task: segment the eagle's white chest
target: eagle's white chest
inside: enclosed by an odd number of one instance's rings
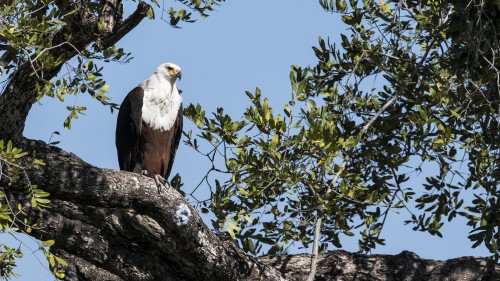
[[[174,124],[178,114],[178,111],[182,102],[182,98],[179,94],[175,84],[173,85],[168,81],[157,79],[157,77],[152,77],[144,82],[140,85],[144,90],[144,94],[142,110],[142,120],[151,127],[156,130],[165,131],[169,130]]]

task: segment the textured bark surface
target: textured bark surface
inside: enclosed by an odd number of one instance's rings
[[[33,232],[34,237],[45,240],[54,239],[58,242],[50,248],[52,252],[65,258],[70,262],[67,280],[281,280],[281,274],[272,268],[256,262],[253,258],[247,256],[230,241],[222,241],[204,225],[198,214],[176,190],[166,189],[159,195],[154,180],[137,174],[93,167],[76,156],[41,142],[25,140],[23,147],[27,150],[35,150],[38,158],[43,159],[47,164],[43,169],[30,171],[29,176],[31,181],[51,194],[52,208],[36,214],[37,222],[43,223],[44,228]],[[14,192],[9,199],[15,204],[18,198]]]
[[[42,169],[29,171],[30,182],[51,193],[52,208],[40,212],[34,211],[28,215],[45,227],[33,231],[31,235],[42,240],[56,239],[56,244],[49,250],[70,262],[65,274],[67,280],[304,280],[310,271],[311,255],[254,258],[246,255],[231,241],[221,239],[204,224],[198,214],[176,190],[168,189],[158,194],[154,180],[132,173],[97,168],[83,161],[75,155],[41,142],[24,139],[22,133],[28,113],[37,96],[35,88],[36,77],[30,64],[26,64],[19,67],[10,78],[7,86],[0,97],[0,139],[14,140],[14,145],[28,151],[36,151],[36,157],[44,160],[46,164]],[[500,270],[499,265],[485,259],[468,257],[445,261],[424,260],[411,253],[406,252],[395,256],[372,255],[368,256],[337,251],[319,255],[316,280],[500,280]],[[86,1],[76,0],[55,0],[62,11],[70,11],[78,7],[78,12],[67,26],[53,37],[53,46],[65,43],[67,33],[72,35],[71,46],[66,45],[50,50],[52,55],[66,62],[78,52],[73,47],[81,50],[93,43],[96,50],[102,50],[114,44],[140,23],[150,8],[145,2],[139,2],[136,11],[122,21],[121,0],[107,0],[100,17],[91,14],[85,6]],[[13,186],[7,186],[6,177],[1,177],[0,182],[0,191],[7,194],[12,206],[23,203],[22,181]],[[103,37],[96,38],[99,17],[106,23],[106,32]],[[52,79],[59,71],[61,65],[43,72],[45,80]],[[0,71],[10,59],[8,54],[0,57]]]
[[[17,141],[21,139],[25,121],[32,106],[38,95],[36,88],[38,77],[49,80],[56,76],[65,62],[69,60],[77,54],[79,50],[83,50],[92,43],[96,43],[94,47],[95,51],[101,51],[112,46],[132,30],[145,18],[150,7],[147,3],[140,1],[135,12],[130,15],[125,21],[121,22],[122,11],[116,11],[110,13],[112,3],[116,4],[117,8],[122,9],[120,1],[114,1],[109,5],[105,5],[103,9],[103,18],[107,19],[106,29],[114,31],[99,35],[98,26],[99,18],[90,12],[86,1],[74,0],[56,0],[55,3],[64,14],[76,9],[79,11],[68,18],[68,24],[47,40],[52,40],[52,46],[61,46],[46,51],[61,62],[47,70],[28,63],[19,66],[9,79],[4,91],[0,96],[0,111],[1,115],[0,130],[0,139],[7,139]],[[3,69],[1,60],[8,64],[8,52],[0,60],[0,69]]]
[[[441,261],[423,259],[413,253],[405,251],[397,255],[369,255],[355,254],[343,251],[335,251],[319,255],[315,280],[336,280],[340,281],[357,280],[387,281],[392,280],[421,280],[432,281],[445,280],[449,281],[500,280],[500,266],[491,260],[475,257],[464,257]],[[310,255],[293,255],[281,257],[261,257],[258,261],[272,266],[281,272],[287,280],[306,280],[308,273],[311,259]]]
[[[306,254],[275,257],[266,256],[256,259],[246,255],[231,241],[224,241],[211,232],[188,202],[175,189],[167,189],[158,194],[154,180],[137,174],[94,167],[72,154],[38,141],[24,140],[23,145],[24,149],[37,151],[37,157],[43,159],[47,164],[43,169],[30,171],[29,176],[32,182],[51,193],[52,208],[34,214],[45,227],[31,233],[37,238],[45,240],[55,239],[57,243],[50,248],[52,252],[70,261],[66,280],[305,280],[309,272],[311,256]],[[500,265],[483,258],[466,257],[445,261],[424,260],[409,251],[396,255],[364,255],[335,251],[319,255],[316,280],[500,280]],[[20,193],[10,192],[10,199],[14,205],[21,199]],[[0,182],[1,189],[6,182]]]

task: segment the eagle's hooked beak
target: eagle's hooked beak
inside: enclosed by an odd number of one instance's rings
[[[179,73],[178,71],[176,75],[179,80],[180,81],[182,77],[182,73],[180,70]]]

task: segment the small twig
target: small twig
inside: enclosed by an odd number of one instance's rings
[[[397,60],[401,60],[401,58],[391,55],[385,53],[379,52],[380,55],[385,56],[392,59]]]
[[[392,207],[395,199],[397,197],[398,192],[402,191],[400,184],[397,179],[397,176],[395,171],[394,168],[391,168],[392,173],[394,177],[396,185],[397,185],[397,189],[394,193],[385,211],[384,216],[382,222],[381,228],[377,235],[377,239],[379,238],[386,221],[388,214]]]
[[[25,54],[29,61],[30,65],[33,70],[34,73],[39,80],[40,78],[39,74],[38,76],[38,71],[37,71],[35,66],[34,65],[34,60],[31,59],[31,57],[28,52],[24,49],[21,50],[25,53]]]
[[[72,47],[77,53],[81,54],[80,52],[74,45],[67,41],[63,42],[54,46],[43,49],[32,61],[34,62],[35,61],[45,52],[56,48],[62,47],[64,45],[68,45]]]
[[[43,269],[48,271],[49,273],[50,271],[50,269],[45,265],[46,263],[42,262],[39,257],[35,254],[42,246],[40,242],[23,232],[23,233],[27,235],[25,236],[28,237],[34,242],[38,244],[39,248],[35,250],[36,249],[31,248],[28,244],[25,243],[14,234],[11,232],[9,231],[5,233],[9,234],[13,239],[14,239],[18,241],[21,245],[27,248],[33,255]]]
[[[397,100],[400,94],[400,92],[396,92],[393,97],[386,102],[372,118],[370,121],[365,124],[360,132],[359,138],[360,137],[365,134],[365,133],[377,120],[381,114],[383,114],[387,109],[393,103]]]
[[[323,216],[322,211],[318,211],[317,217],[315,223],[314,235],[313,248],[313,253],[311,259],[311,264],[309,276],[308,275],[307,281],[314,281],[315,279],[316,272],[317,266],[317,259],[319,251],[319,239],[321,228],[322,222],[322,218]]]

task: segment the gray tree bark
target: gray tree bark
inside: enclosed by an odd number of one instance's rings
[[[246,255],[234,242],[222,239],[213,233],[203,222],[195,209],[174,189],[170,188],[158,193],[154,180],[134,173],[98,168],[86,163],[75,155],[41,142],[25,139],[22,143],[23,148],[29,151],[36,151],[37,157],[43,159],[46,164],[43,168],[29,171],[28,175],[31,181],[50,193],[51,207],[41,212],[33,211],[30,215],[37,219],[33,222],[40,223],[45,227],[33,231],[31,235],[42,240],[55,239],[56,243],[49,251],[69,261],[66,280],[306,280],[310,268],[311,256],[307,254],[272,257],[267,256],[256,258]],[[316,276],[316,280],[500,280],[500,265],[486,258],[466,257],[443,261],[425,260],[408,251],[397,255],[364,255],[338,251],[333,251],[319,255]],[[0,182],[0,190],[8,193],[12,206],[23,201],[23,183],[6,188],[6,181]]]
[[[32,65],[26,64],[20,66],[10,78],[7,86],[0,97],[0,139],[13,140],[16,147],[36,152],[36,157],[45,160],[46,166],[28,171],[30,181],[50,193],[51,208],[43,211],[32,210],[27,216],[44,227],[33,230],[30,235],[42,240],[55,239],[56,243],[50,248],[51,252],[66,259],[70,263],[66,270],[66,280],[304,280],[309,273],[311,257],[307,255],[256,258],[247,255],[232,242],[222,239],[213,233],[203,222],[195,209],[174,189],[168,189],[159,194],[153,179],[131,173],[97,168],[83,161],[75,155],[39,141],[29,140],[22,137],[25,120],[37,95]],[[409,252],[394,256],[373,255],[368,256],[336,251],[319,255],[316,280],[500,280],[500,266],[488,259],[468,257],[445,261],[424,260]],[[89,12],[85,6],[88,1],[58,0],[54,2],[63,11],[69,11],[79,8],[71,23],[53,37],[53,46],[65,41],[65,34],[73,34],[72,47],[66,46],[50,50],[55,57],[68,60],[76,54],[74,47],[82,49],[93,43],[98,51],[113,45],[141,22],[150,7],[144,2],[140,1],[135,12],[122,21],[121,0],[105,1],[102,15],[98,17]],[[0,191],[7,195],[13,207],[19,203],[26,204],[22,181],[10,187],[5,176],[0,181]],[[95,32],[100,18],[107,24],[105,35],[97,38]],[[44,79],[51,79],[59,72],[60,66],[44,71]],[[1,57],[0,71],[9,60],[6,55]]]
[[[281,276],[277,271],[244,254],[233,242],[221,240],[205,226],[198,214],[176,190],[168,189],[159,194],[154,181],[150,178],[127,172],[96,168],[83,161],[75,155],[37,141],[25,140],[23,147],[29,151],[35,150],[38,158],[45,160],[46,165],[43,169],[29,171],[29,179],[51,194],[51,208],[38,213],[33,213],[36,217],[36,222],[45,225],[40,229],[35,229],[32,234],[39,239],[56,239],[56,244],[50,248],[53,253],[67,259],[70,263],[67,280],[280,280]],[[10,203],[15,205],[23,199],[11,192]],[[22,189],[22,182],[18,188]]]
[[[500,266],[491,260],[477,257],[463,257],[442,261],[423,259],[411,252],[405,251],[397,255],[369,255],[355,254],[343,251],[333,251],[319,255],[315,280],[350,281],[359,280],[382,281],[408,281],[412,280],[433,281],[447,281],[500,280]],[[267,265],[271,265],[282,273],[287,280],[306,280],[311,258],[308,254],[279,257],[262,257],[258,260]]]
[[[122,11],[113,12],[114,20],[110,20],[111,11],[110,4],[104,5],[102,19],[107,21],[106,30],[112,30],[99,35],[98,28],[99,18],[90,12],[87,1],[67,0],[58,0],[54,2],[64,14],[77,9],[78,12],[67,18],[69,24],[54,34],[52,38],[46,39],[52,41],[52,46],[61,46],[46,51],[61,62],[57,66],[44,70],[42,66],[35,66],[28,62],[19,66],[9,79],[4,91],[0,96],[0,112],[2,118],[0,124],[0,139],[5,139],[17,141],[21,140],[25,122],[32,105],[38,96],[36,89],[37,76],[32,74],[36,72],[41,74],[45,80],[49,80],[56,76],[65,62],[78,54],[78,50],[83,50],[93,42],[95,51],[102,51],[112,46],[137,26],[146,16],[151,6],[141,0],[136,9],[127,19],[122,22],[121,17]],[[6,57],[13,56],[7,52],[0,59],[0,70],[2,70],[9,61]],[[113,0],[113,4],[121,8],[121,1]],[[72,39],[68,41],[69,34]]]

